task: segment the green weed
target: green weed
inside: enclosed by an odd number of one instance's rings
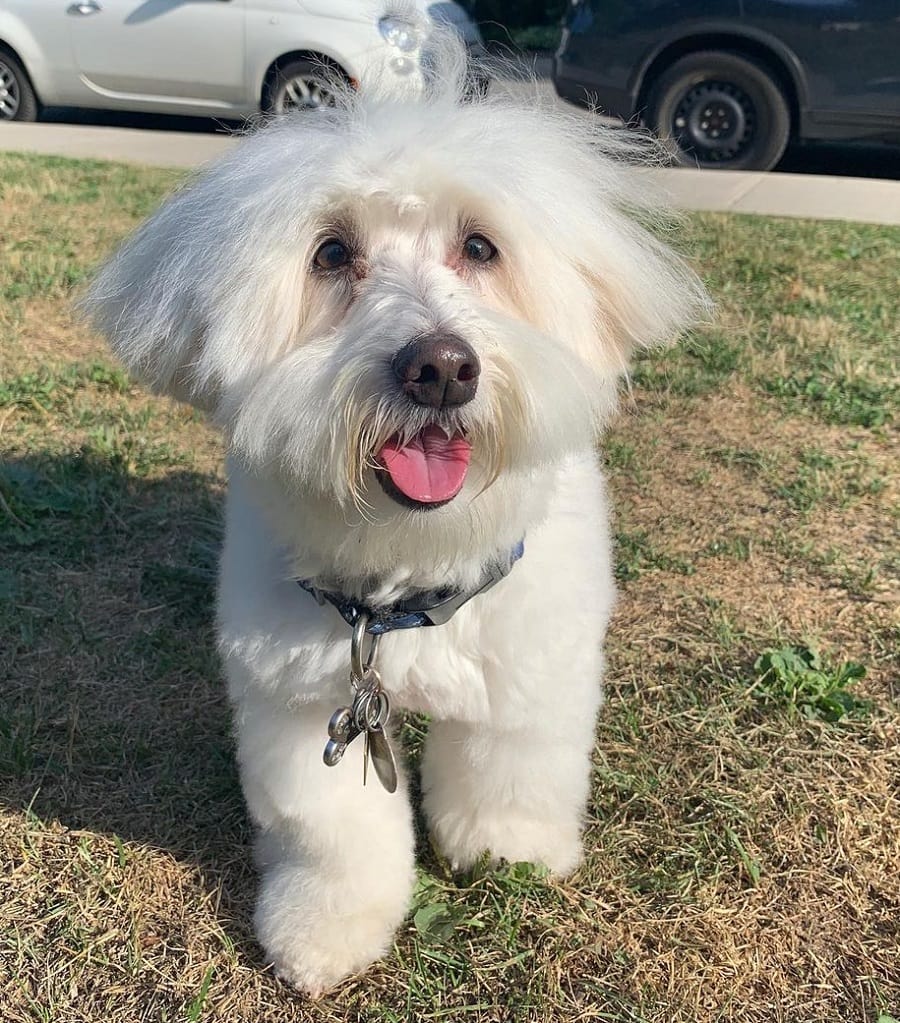
[[[740,468],[751,474],[763,473],[771,469],[773,461],[771,453],[743,447],[726,446],[709,449],[709,456],[716,462],[729,468],[736,467]]]
[[[739,535],[733,535],[712,541],[703,549],[702,554],[713,557],[725,557],[739,561],[746,561],[750,558],[753,547],[753,541],[750,537]]]
[[[636,467],[637,462],[635,445],[610,435],[604,440],[602,451],[604,462],[611,471],[619,470],[633,473]]]
[[[816,652],[807,647],[789,646],[768,650],[755,661],[754,668],[757,674],[754,686],[755,693],[762,701],[795,710],[805,717],[837,722],[847,716],[858,716],[869,708],[868,703],[851,694],[848,687],[867,673],[861,664],[848,662],[837,668],[828,667]]]

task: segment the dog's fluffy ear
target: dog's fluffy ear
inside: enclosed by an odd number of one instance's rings
[[[535,219],[534,232],[527,248],[538,253],[546,249],[554,260],[540,277],[545,283],[557,281],[556,329],[603,378],[626,371],[638,349],[671,343],[688,327],[709,317],[712,308],[704,286],[690,265],[666,243],[678,222],[665,195],[658,191],[646,169],[664,163],[664,153],[650,137],[610,128],[556,109],[540,112],[542,123],[529,111],[518,125],[511,116],[519,149],[533,148],[528,170],[533,180],[528,194],[544,197],[535,214],[524,211],[522,219]],[[563,271],[569,280],[564,287],[560,284]]]
[[[106,336],[115,352],[133,374],[157,393],[163,393],[210,411],[232,384],[252,373],[295,338],[300,320],[305,260],[305,203],[298,203],[296,191],[303,183],[270,173],[278,154],[278,132],[252,140],[239,157],[233,152],[210,171],[175,194],[123,245],[100,271],[79,304],[91,324]]]
[[[215,385],[195,379],[194,368],[198,365],[206,331],[197,292],[201,268],[196,266],[192,275],[186,274],[184,242],[179,233],[188,227],[176,212],[189,204],[187,190],[165,204],[135,235],[126,241],[100,271],[78,305],[96,329],[103,334],[126,367],[149,388],[206,409],[215,406]]]
[[[605,386],[627,371],[636,350],[673,342],[688,326],[708,318],[711,308],[704,286],[692,268],[665,241],[677,224],[666,196],[659,193],[646,169],[664,163],[665,153],[651,137],[617,129],[557,107],[545,108],[538,97],[532,109],[498,99],[485,101],[472,115],[481,123],[481,146],[472,147],[475,154],[484,153],[483,188],[494,188],[483,218],[490,223],[493,210],[505,211],[501,232],[509,231],[517,264],[512,279],[517,307],[532,321],[572,347]],[[505,151],[514,154],[505,177],[497,173],[498,160]]]
[[[711,305],[703,284],[685,260],[638,223],[617,214],[605,224],[609,237],[599,244],[597,234],[585,244],[576,260],[576,268],[594,296],[595,319],[594,330],[603,363],[626,372],[637,350],[673,343],[684,330],[709,316]]]

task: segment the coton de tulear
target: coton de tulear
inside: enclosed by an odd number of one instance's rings
[[[647,229],[645,179],[628,164],[633,146],[622,133],[500,96],[465,100],[465,59],[444,41],[429,85],[419,98],[393,97],[387,88],[339,94],[335,107],[273,121],[168,200],[101,271],[86,300],[87,310],[129,369],[154,389],[204,408],[222,431],[228,451],[227,523],[218,598],[219,643],[230,689],[244,795],[259,834],[260,889],[255,920],[259,940],[279,975],[308,992],[317,994],[383,955],[407,910],[414,879],[414,832],[404,773],[390,739],[401,709],[431,716],[421,771],[425,813],[435,842],[451,864],[463,869],[483,856],[538,862],[563,875],[578,865],[601,683],[602,641],[614,598],[604,484],[594,447],[597,431],[616,405],[617,382],[636,349],[670,341],[706,308],[703,289],[691,270]]]

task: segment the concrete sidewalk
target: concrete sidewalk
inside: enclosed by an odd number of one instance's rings
[[[786,173],[701,170],[686,167],[648,171],[668,193],[676,206],[691,210],[709,210],[819,219],[835,219],[900,226],[900,181],[866,178]]]
[[[226,134],[200,133],[52,123],[46,124],[0,122],[0,151],[19,151],[76,158],[97,159],[164,167],[193,168],[214,159],[235,145],[235,138]]]
[[[675,168],[646,171],[671,198],[674,205],[686,209],[751,213],[784,216],[848,220],[900,226],[900,181],[781,173],[728,172]],[[0,125],[0,150],[31,152],[77,158],[90,158],[167,167],[190,168],[209,162],[238,143],[230,135],[59,124],[28,124],[4,123]]]

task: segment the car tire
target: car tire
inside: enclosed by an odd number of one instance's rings
[[[309,110],[333,104],[333,92],[328,79],[341,74],[338,70],[327,65],[303,59],[290,61],[274,69],[264,88],[263,109],[269,113],[280,114],[299,109]]]
[[[769,170],[777,164],[784,152],[790,137],[791,117],[787,99],[775,75],[762,64],[734,53],[718,50],[687,54],[665,69],[650,89],[647,120],[652,130],[669,143],[674,160],[683,165],[714,169]]]
[[[36,120],[40,111],[40,106],[27,74],[17,59],[5,50],[0,49],[0,121],[6,120],[32,122]]]

